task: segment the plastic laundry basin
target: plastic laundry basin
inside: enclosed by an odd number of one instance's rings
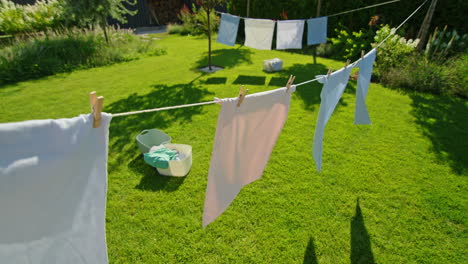
[[[151,147],[156,146],[163,144],[170,143],[171,141],[171,137],[162,131],[157,129],[150,129],[148,130],[143,130],[136,138],[141,153],[148,153]]]

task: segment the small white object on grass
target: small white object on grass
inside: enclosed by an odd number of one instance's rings
[[[282,60],[278,58],[273,58],[275,59],[265,60],[264,61],[263,66],[263,70],[266,72],[273,72],[280,71],[282,70],[283,62]]]

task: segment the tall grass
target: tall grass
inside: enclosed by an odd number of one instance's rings
[[[138,36],[134,35],[131,31],[119,29],[109,29],[109,43],[107,44],[105,38],[100,30],[83,30],[74,29],[61,33],[46,32],[31,39],[15,39],[11,45],[0,49],[0,84],[21,81],[69,71],[80,68],[87,68],[101,66],[119,62],[134,60],[144,56],[162,55],[166,52],[157,46],[153,40],[149,39],[143,39]]]

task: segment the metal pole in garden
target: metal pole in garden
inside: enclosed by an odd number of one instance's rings
[[[250,0],[247,0],[247,7],[246,16],[249,17],[250,17]]]
[[[319,17],[320,16],[321,4],[321,0],[318,0],[317,7],[316,17]],[[314,48],[313,52],[313,56],[314,64],[318,63],[317,62],[316,60],[317,54],[317,46],[319,45],[315,45]]]
[[[213,70],[212,69],[211,64],[211,31],[210,18],[210,14],[211,10],[208,6],[206,9],[207,15],[207,19],[208,37],[208,53],[209,51],[208,58],[208,63],[209,71]]]

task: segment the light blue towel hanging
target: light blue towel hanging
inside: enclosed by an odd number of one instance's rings
[[[313,155],[316,165],[318,172],[322,171],[321,170],[322,160],[322,147],[324,135],[325,127],[341,97],[347,85],[352,67],[348,66],[341,69],[333,73],[328,77],[323,78],[318,80],[319,82],[324,83],[321,93],[321,101],[318,120],[317,121],[314,137],[313,148]]]
[[[371,124],[365,101],[370,83],[373,68],[373,64],[375,60],[376,56],[376,49],[372,49],[371,51],[364,56],[362,60],[358,63],[359,71],[359,75],[357,83],[358,83],[357,87],[356,96],[355,117],[354,124]]]
[[[326,43],[327,39],[327,25],[328,17],[321,17],[317,18],[307,19],[308,31],[308,39],[307,44],[310,45],[315,45],[317,44]]]
[[[222,13],[221,16],[220,28],[219,29],[217,41],[220,43],[231,46],[234,46],[235,44],[236,39],[237,35],[239,22],[240,18],[239,17],[226,14]]]

